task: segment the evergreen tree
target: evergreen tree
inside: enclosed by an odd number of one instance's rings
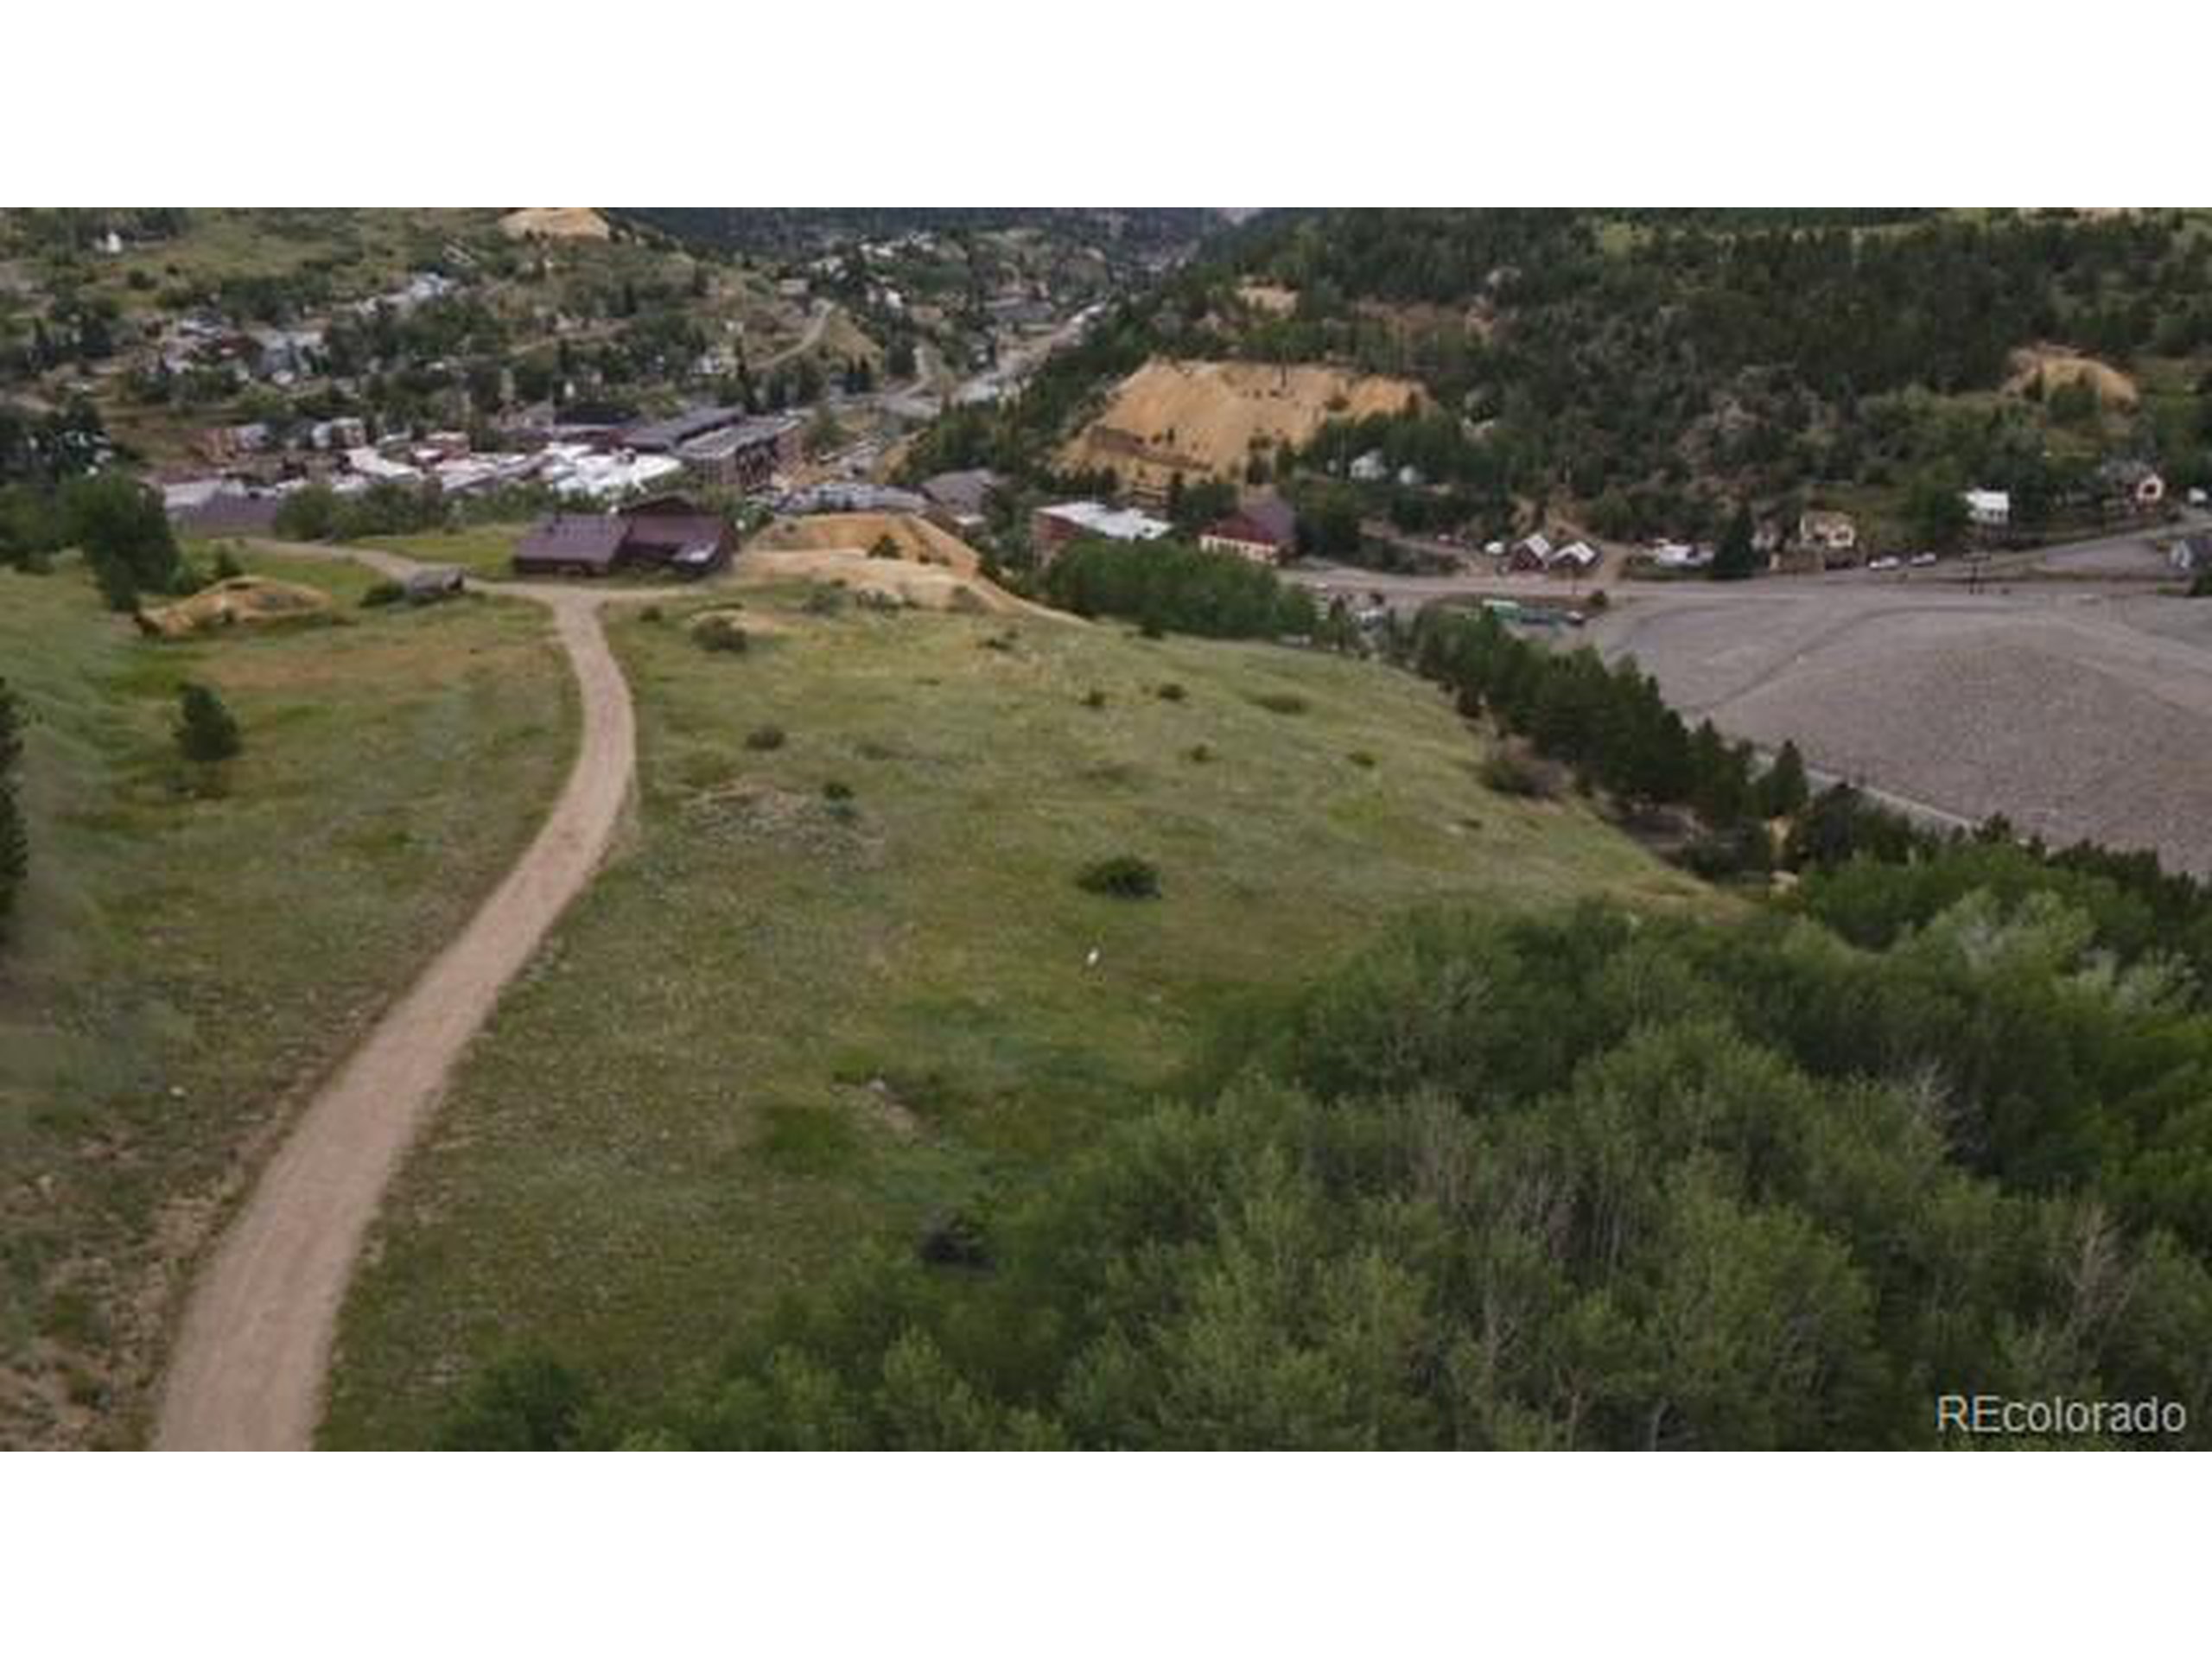
[[[1762,815],[1769,818],[1793,817],[1802,811],[1809,798],[1809,786],[1802,758],[1794,741],[1785,741],[1778,751],[1772,765],[1758,781],[1756,795]]]
[[[241,733],[234,716],[213,688],[197,682],[185,683],[179,690],[179,715],[175,734],[180,749],[188,759],[202,763],[213,763],[238,754],[243,747]]]
[[[1748,506],[1739,502],[1723,534],[1710,569],[1714,580],[1744,580],[1756,574],[1758,567],[1752,519]]]

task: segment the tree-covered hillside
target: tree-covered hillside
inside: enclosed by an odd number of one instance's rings
[[[1727,494],[1772,498],[1826,486],[1900,486],[1923,471],[2016,489],[2031,517],[2079,487],[2105,453],[2142,454],[2192,479],[2202,474],[2212,424],[2198,364],[2212,344],[2212,239],[2186,214],[1876,215],[1362,211],[1274,216],[1245,229],[1205,277],[1220,295],[1257,282],[1294,292],[1290,309],[1243,308],[1232,322],[1239,352],[1288,360],[1326,357],[1419,377],[1483,435],[1463,464],[1470,474],[1503,474],[1516,492],[1598,504],[1623,532],[1664,529],[1700,495],[1700,530]],[[2017,385],[2016,351],[2055,342],[2150,380],[2140,406],[2105,405],[2056,383]]]

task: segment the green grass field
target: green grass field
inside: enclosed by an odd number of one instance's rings
[[[519,1343],[546,1346],[640,1395],[720,1350],[777,1298],[882,1230],[909,1236],[935,1215],[1006,1189],[1176,1080],[1209,1025],[1239,1005],[1305,982],[1411,906],[1438,901],[1529,906],[1599,893],[1657,904],[1693,902],[1699,890],[1574,805],[1506,799],[1477,783],[1479,745],[1430,686],[1381,667],[1273,646],[1137,639],[1117,627],[852,611],[827,620],[751,594],[752,648],[713,655],[690,643],[681,611],[613,625],[639,701],[642,825],[504,1004],[402,1180],[346,1313],[327,1443],[421,1445],[471,1368]],[[1158,866],[1161,896],[1145,902],[1092,895],[1072,880],[1091,861],[1126,851]]]
[[[371,578],[353,568],[251,558],[257,570],[330,590],[346,606],[341,624],[232,633],[209,644],[152,645],[105,610],[74,560],[43,579],[0,571],[0,670],[25,696],[33,716],[27,781],[35,871],[16,935],[0,953],[0,1445],[127,1441],[141,1430],[148,1376],[181,1265],[207,1235],[238,1169],[395,991],[443,944],[530,836],[558,786],[574,746],[573,689],[540,614],[525,605],[477,600],[426,610],[350,608]],[[176,685],[190,677],[218,686],[242,725],[246,748],[214,781],[194,777],[170,740]]]
[[[482,581],[511,578],[513,547],[531,527],[526,524],[485,524],[435,531],[362,538],[360,545],[397,553],[426,563],[457,566]]]

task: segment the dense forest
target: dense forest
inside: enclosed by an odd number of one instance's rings
[[[2184,215],[1629,214],[1437,211],[1294,214],[1260,221],[1227,243],[1211,279],[1280,283],[1297,295],[1288,314],[1249,313],[1236,326],[1240,352],[1286,359],[1330,357],[1419,377],[1484,437],[1430,475],[1493,485],[1501,473],[1524,494],[1557,493],[1597,506],[1620,532],[1646,533],[1688,516],[1710,522],[1727,495],[1769,499],[1825,484],[1905,485],[1921,473],[2015,489],[2031,518],[2088,486],[2101,443],[2157,460],[2192,480],[2202,471],[2212,407],[2197,384],[2160,419],[2114,409],[2095,435],[2052,449],[2050,427],[2097,423],[2097,406],[2041,408],[2040,385],[2009,402],[1959,402],[2005,385],[2018,348],[2055,341],[2126,367],[2147,358],[2193,361],[2212,344],[2212,239]]]

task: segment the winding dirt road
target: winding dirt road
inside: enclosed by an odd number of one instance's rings
[[[462,931],[390,1009],[308,1104],[194,1282],[166,1371],[153,1443],[161,1449],[308,1449],[323,1408],[325,1382],[342,1298],[381,1198],[412,1140],[436,1108],[452,1066],[562,912],[590,880],[610,842],[633,783],[635,742],[631,695],[599,623],[603,594],[518,582],[497,590],[548,606],[582,694],[582,742],[562,793],[531,845]],[[348,550],[362,562],[396,576],[416,567],[396,556]],[[346,556],[285,544],[287,556]]]

